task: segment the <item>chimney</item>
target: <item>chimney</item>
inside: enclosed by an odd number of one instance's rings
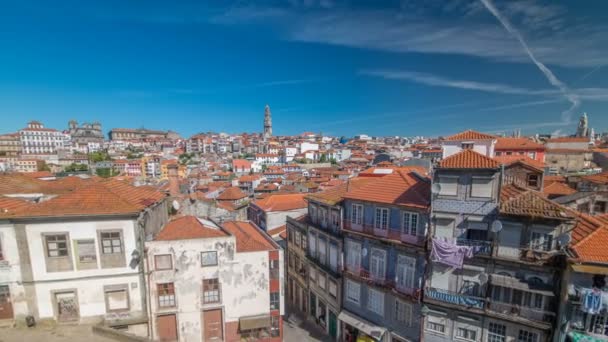
[[[167,167],[169,184],[169,188],[170,196],[175,197],[179,196],[181,194],[180,189],[178,174],[178,165],[176,164],[168,164]]]

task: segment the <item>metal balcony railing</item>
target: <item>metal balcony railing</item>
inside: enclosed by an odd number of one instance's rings
[[[393,279],[389,279],[387,276],[382,277],[376,276],[372,274],[367,270],[363,268],[348,267],[347,265],[344,272],[350,275],[355,277],[364,282],[395,291],[396,293],[404,295],[409,296],[415,299],[419,299],[421,290],[419,288],[411,287],[406,286],[397,282]]]
[[[425,290],[425,297],[435,300],[457,305],[480,309],[483,309],[485,305],[485,299],[478,297],[465,294],[457,293],[446,290],[433,288],[432,287]]]
[[[409,244],[420,246],[423,246],[425,241],[425,237],[417,235],[416,236],[404,233],[400,230],[392,229],[385,229],[377,228],[372,225],[364,224],[354,224],[350,222],[344,222],[344,229],[348,231],[352,231],[361,233],[375,237],[383,238],[403,242]]]
[[[555,313],[539,309],[533,308],[508,303],[493,301],[488,302],[488,311],[496,312],[501,314],[518,316],[524,318],[535,321],[541,322],[545,322],[549,323],[553,321],[555,317]]]
[[[462,239],[460,238],[456,240],[456,244],[459,246],[477,247],[477,254],[490,255],[491,255],[492,251],[492,245],[491,241],[476,240]]]

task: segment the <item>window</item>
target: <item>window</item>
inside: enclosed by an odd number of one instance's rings
[[[163,284],[157,284],[158,299],[158,303],[159,307],[163,308],[170,307],[175,307],[176,303],[175,298],[175,291],[173,283],[167,283]]]
[[[368,294],[368,309],[373,312],[379,315],[383,316],[384,312],[384,293],[373,289],[369,287]]]
[[[279,273],[280,271],[279,264],[279,260],[277,259],[273,260],[270,260],[269,265],[269,271],[270,279],[279,279],[280,275]]]
[[[456,177],[439,177],[439,183],[440,189],[439,193],[440,195],[449,196],[457,196],[458,178]]]
[[[203,267],[206,266],[213,266],[218,265],[217,252],[215,251],[211,251],[207,252],[202,252],[201,255],[201,263]]]
[[[328,290],[329,294],[334,298],[337,298],[337,283],[334,281],[330,279],[329,281],[328,279]]]
[[[606,206],[607,206],[605,201],[596,201],[594,204],[594,214],[602,214],[606,212]]]
[[[107,254],[122,253],[122,241],[120,232],[101,232],[100,234],[102,249],[102,254]]]
[[[361,288],[360,284],[348,279],[346,281],[346,299],[351,302],[357,304],[361,303],[360,302],[360,288]]]
[[[326,288],[326,278],[325,274],[321,273],[319,273],[318,276],[317,283],[320,288],[325,290]]]
[[[553,238],[551,234],[538,232],[532,232],[531,235],[531,248],[537,250],[546,251],[550,251],[552,248],[552,240]]]
[[[214,303],[220,303],[220,286],[218,277],[211,279],[203,279],[203,304]]]
[[[493,180],[490,178],[473,178],[471,188],[471,197],[490,198],[492,197],[492,192]]]
[[[308,245],[309,253],[311,257],[316,258],[316,237],[313,233],[309,232],[308,233]]]
[[[294,262],[295,258],[293,252],[289,252],[288,259],[288,267],[291,269],[295,268],[294,267]]]
[[[301,236],[301,246],[300,246],[303,251],[306,251],[307,249],[307,235],[304,233],[302,233]]]
[[[331,223],[333,227],[339,227],[339,213],[335,211],[332,211],[331,214]]]
[[[497,157],[502,155],[502,152],[500,151],[496,151],[495,154]]]
[[[536,152],[528,152],[528,157],[532,159],[536,159]]]
[[[128,285],[124,285],[119,288],[112,286],[104,288],[105,299],[106,305],[106,311],[109,312],[122,311],[129,310]]]
[[[517,342],[537,342],[539,341],[538,337],[539,337],[537,333],[532,332],[524,330],[519,330]]]
[[[353,204],[352,207],[351,218],[351,222],[352,224],[361,225],[363,222],[363,205],[357,204]]]
[[[92,239],[87,239],[85,240],[76,240],[76,246],[77,258],[79,259],[76,261],[80,264],[95,264],[96,267],[97,257],[95,247],[95,241]]]
[[[327,261],[327,251],[326,242],[325,238],[319,237],[318,242],[318,258],[319,262],[323,265],[326,265]]]
[[[446,330],[446,325],[445,318],[429,315],[427,318],[426,329],[435,333],[444,334],[445,334]]]
[[[418,214],[416,213],[408,212],[404,212],[403,215],[403,233],[415,236],[417,235],[418,225]]]
[[[464,150],[472,150],[474,146],[474,143],[472,142],[464,142],[461,144],[461,148]]]
[[[279,292],[271,292],[270,295],[270,310],[279,310],[280,306],[280,297]]]
[[[279,337],[280,335],[280,320],[279,322],[280,316],[271,316],[271,322],[270,331],[271,337]]]
[[[388,229],[388,222],[389,210],[386,208],[376,208],[375,213],[375,215],[374,228],[379,229],[385,230]]]
[[[158,270],[168,270],[172,269],[172,256],[169,254],[166,254],[162,255],[155,255],[154,257],[155,265],[155,269]]]
[[[361,244],[350,240],[346,240],[346,258],[347,268],[352,271],[358,271],[360,267],[361,261]]]
[[[310,281],[311,283],[315,283],[316,281],[316,269],[311,267],[309,273]]]
[[[385,275],[386,259],[386,252],[387,251],[375,248],[371,248],[370,272],[373,279],[384,279]]]
[[[402,255],[398,255],[397,262],[396,271],[396,275],[397,287],[409,289],[414,289],[415,269],[416,259],[414,258]]]
[[[506,340],[506,326],[501,324],[494,323],[490,322],[492,323],[489,323],[488,336],[488,342],[505,342]]]
[[[295,233],[295,245],[299,247],[301,246],[301,236],[300,232],[296,230]]]
[[[338,248],[336,244],[332,242],[330,242],[329,247],[329,261],[330,269],[335,272],[337,272],[338,268]]]
[[[527,183],[529,187],[538,187],[539,181],[539,175],[535,174],[529,174],[527,178]]]
[[[395,319],[396,321],[409,327],[411,326],[412,312],[412,306],[409,304],[399,300],[396,300],[395,305]]]
[[[47,251],[47,257],[64,257],[68,256],[67,235],[61,234],[62,235],[56,234],[58,235],[47,235],[45,236]]]
[[[456,338],[471,341],[476,341],[477,339],[477,331],[475,330],[464,327],[458,327],[456,331]]]

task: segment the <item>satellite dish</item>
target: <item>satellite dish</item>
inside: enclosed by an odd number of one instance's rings
[[[180,208],[180,205],[178,201],[176,200],[175,199],[172,203],[173,210],[174,208],[177,212]]]
[[[439,183],[434,183],[431,188],[432,194],[436,194],[435,195],[440,193],[441,189],[441,187]]]
[[[367,249],[365,248],[363,248],[361,254],[362,252],[362,256],[365,257],[367,254]]]
[[[571,240],[571,236],[565,232],[557,237],[557,240],[560,246],[566,246]]]
[[[497,233],[501,231],[503,227],[502,222],[498,220],[494,220],[491,225],[491,231],[495,233]]]

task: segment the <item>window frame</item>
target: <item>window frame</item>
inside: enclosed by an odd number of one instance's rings
[[[157,304],[160,309],[171,308],[175,308],[177,305],[177,300],[175,288],[175,284],[172,282],[168,282],[166,283],[157,283]],[[162,305],[163,302],[168,303],[168,305]],[[167,298],[160,298],[165,297]]]
[[[101,245],[100,252],[103,255],[115,255],[124,253],[124,240],[123,235],[121,230],[99,230],[100,247]],[[118,234],[119,245],[117,247],[114,243],[114,240],[116,240],[116,237],[104,237],[104,234]],[[104,246],[104,241],[110,241],[110,246]],[[106,252],[106,247],[110,248],[111,252]],[[119,248],[119,251],[115,251],[115,248]]]
[[[155,268],[154,269],[158,271],[168,270],[172,270],[173,268],[173,264],[172,255],[170,254],[155,254],[154,257],[154,264]],[[159,268],[158,263],[158,258],[163,257],[165,257],[168,256],[170,260],[170,267],[168,268]]]
[[[396,299],[395,304],[394,317],[395,321],[404,324],[408,327],[412,327],[412,321],[413,309],[412,304],[406,302],[398,299]],[[401,306],[402,312],[400,309]]]
[[[446,175],[444,176],[438,176],[438,182],[437,182],[440,186],[439,196],[456,197],[458,196],[459,190],[459,176],[450,176]],[[446,187],[441,184],[443,184],[452,183],[450,182],[454,182],[454,190],[449,192],[446,192]]]
[[[219,262],[218,258],[218,254],[217,251],[202,251],[201,254],[201,267],[207,267],[214,266],[218,266]],[[214,256],[215,262],[212,264],[206,264],[205,261],[205,255],[209,255],[207,254],[213,254]]]
[[[418,236],[419,219],[419,215],[417,212],[409,211],[402,211],[402,234],[414,236]],[[412,232],[413,229],[413,234]]]
[[[129,288],[128,284],[124,284],[120,285],[116,285],[104,286],[104,297],[106,309],[106,313],[115,312],[121,312],[130,311],[130,299]],[[114,292],[125,292],[126,302],[126,308],[114,309],[110,309],[109,300],[108,294]]]
[[[372,312],[383,317],[384,317],[384,300],[385,302],[384,292],[372,288],[368,288],[368,298],[367,309]]]
[[[270,301],[270,309],[271,311],[276,310],[280,310],[280,292],[276,291],[272,292],[271,291],[269,295]],[[277,298],[272,298],[275,297]]]
[[[49,233],[44,235],[45,254],[47,258],[70,258],[69,238],[69,234],[65,233]],[[65,243],[65,247],[61,248],[57,247],[57,248],[50,249],[49,243],[53,243],[58,244],[62,242]],[[51,250],[56,251],[65,250],[65,255],[60,255],[60,253],[57,255],[51,255]],[[50,237],[55,238],[60,237],[64,237],[64,240],[57,240],[49,241]]]
[[[357,203],[353,203],[351,209],[351,224],[356,225],[363,225],[364,219],[363,221],[364,207],[362,204]]]
[[[489,322],[488,328],[488,332],[487,341],[490,342],[505,342],[507,337],[507,330],[506,325],[498,323],[493,322]],[[499,331],[496,330],[501,330]]]
[[[354,304],[359,305],[361,304],[361,284],[350,279],[346,279],[346,294],[345,299],[350,302]],[[356,298],[353,296],[356,291]]]
[[[374,210],[374,229],[378,229],[381,230],[386,231],[389,229],[390,223],[390,209],[386,207],[376,207]],[[383,214],[386,213],[386,215]]]
[[[221,285],[218,278],[208,278],[203,280],[202,288],[203,292],[202,294],[203,300],[203,305],[212,304],[216,304],[221,303],[222,298],[221,297]],[[213,300],[213,299],[217,296],[217,300]],[[212,286],[212,288],[208,287]],[[217,292],[217,294],[214,293]]]
[[[471,179],[469,194],[471,198],[488,199],[494,198],[493,197],[495,192],[494,189],[494,177],[473,176]],[[489,194],[475,194],[475,190],[476,188],[475,184],[476,180],[477,182],[481,181],[485,181],[489,187]]]
[[[375,279],[383,279],[386,277],[387,261],[387,254],[388,254],[386,250],[380,248],[372,247],[370,253],[369,270],[370,276]],[[382,257],[380,258],[379,254],[382,254]],[[380,271],[380,263],[382,267]]]

